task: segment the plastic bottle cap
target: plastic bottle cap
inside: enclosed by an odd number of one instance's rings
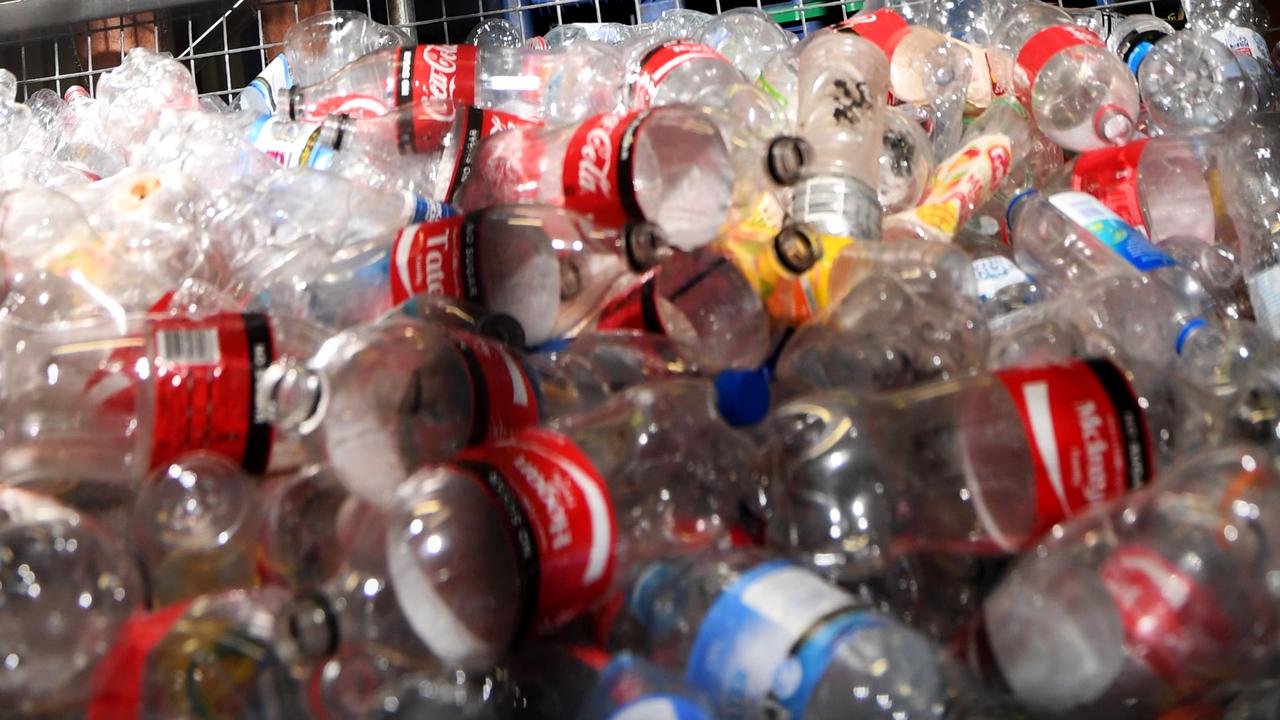
[[[562,338],[549,339],[532,350],[536,353],[553,353],[561,351],[568,347],[572,338]]]
[[[1033,194],[1039,194],[1039,190],[1034,188],[1030,188],[1019,193],[1011,199],[1006,212],[1006,225],[1012,226],[1012,218],[1015,208],[1023,201],[1027,199]]]
[[[1175,350],[1177,354],[1181,355],[1186,340],[1195,329],[1207,325],[1207,322],[1201,317],[1196,317],[1185,324],[1179,333],[1175,342]]]
[[[1127,65],[1131,72],[1136,76],[1138,73],[1139,67],[1142,61],[1150,52],[1154,46],[1152,43],[1143,41],[1139,43],[1131,50],[1127,61]]]
[[[771,401],[771,394],[769,386],[769,371],[764,368],[756,370],[726,370],[717,375],[714,382],[718,397],[717,403],[721,416],[730,424],[738,427],[758,424],[767,416]]]

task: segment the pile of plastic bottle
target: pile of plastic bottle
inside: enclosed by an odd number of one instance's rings
[[[358,13],[306,18],[233,106],[200,95],[188,68],[167,55],[135,49],[89,91],[38,92],[19,104],[12,73],[0,80],[0,717],[98,720],[444,718],[508,720],[1274,718],[1280,708],[1280,508],[1280,82],[1263,36],[1268,21],[1248,0],[1195,0],[1180,21],[1016,0],[931,0],[870,9],[799,39],[756,8],[711,15],[676,8],[648,25],[566,24],[528,42],[505,20],[482,22],[464,45],[420,45]]]

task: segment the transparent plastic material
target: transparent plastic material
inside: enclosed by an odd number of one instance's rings
[[[1188,30],[1169,37],[1155,44],[1139,68],[1138,75],[1143,98],[1152,118],[1166,133],[1200,134],[1219,131],[1231,126],[1252,111],[1257,98],[1257,93],[1231,50],[1209,35]]]

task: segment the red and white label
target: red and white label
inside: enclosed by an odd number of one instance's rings
[[[153,322],[154,356],[152,384],[154,388],[153,440],[150,467],[159,467],[192,450],[210,450],[241,464],[248,472],[262,474],[268,469],[274,428],[261,417],[255,401],[257,379],[275,358],[270,324],[265,314],[227,314],[195,319],[182,317],[158,318]]]
[[[469,332],[459,331],[454,334],[455,345],[462,355],[470,376],[473,395],[472,429],[468,444],[473,446],[511,436],[516,430],[538,424],[540,417],[535,387],[521,364],[502,343]]]
[[[125,622],[111,648],[96,668],[93,679],[93,692],[86,711],[86,720],[133,720],[141,717],[144,689],[146,664],[151,651],[165,638],[172,627],[185,613],[191,604],[188,600],[150,613],[136,613]]]
[[[1066,48],[1081,45],[1088,45],[1105,48],[1103,41],[1093,32],[1083,27],[1072,25],[1060,25],[1046,28],[1036,33],[1024,44],[1017,57],[1017,64],[1027,73],[1029,85],[1033,85],[1041,69],[1051,58]]]
[[[308,113],[307,118],[318,119],[335,115],[346,115],[352,118],[359,119],[378,117],[387,113],[390,109],[384,100],[373,96],[358,94],[352,94],[322,99],[316,102],[313,112]]]
[[[588,217],[598,226],[611,228],[623,226],[629,217],[642,218],[635,200],[631,166],[632,151],[637,130],[647,115],[643,110],[624,115],[602,114],[589,119],[579,126],[569,141],[563,165],[563,187],[566,207]]]
[[[476,96],[476,77],[477,47],[470,45],[424,45],[403,52],[411,56],[411,61],[401,60],[398,95],[402,102],[411,101],[417,104],[423,101],[444,100],[467,105],[474,104]]]
[[[1115,365],[1104,359],[1032,368],[1015,368],[997,373],[1018,410],[1035,467],[1036,523],[1032,540],[1053,525],[1091,505],[1111,499],[1148,482],[1152,472],[1151,451],[1145,419],[1127,380]]]
[[[521,559],[523,576],[533,584],[524,588],[522,631],[537,633],[547,632],[585,613],[604,597],[614,574],[616,533],[612,502],[605,483],[583,452],[567,437],[543,428],[526,428],[508,439],[463,453],[454,462],[475,474],[508,510],[514,542]]]
[[[401,230],[392,248],[390,263],[390,288],[392,305],[398,306],[417,294],[422,293],[460,299],[476,300],[479,296],[478,260],[474,225],[461,216],[426,224],[409,226]]]
[[[1072,189],[1091,194],[1132,226],[1146,229],[1137,186],[1139,160],[1149,140],[1142,139],[1120,147],[1095,150],[1082,153],[1077,157],[1072,175]]]
[[[838,28],[850,30],[881,48],[887,58],[892,59],[897,46],[910,30],[910,26],[902,16],[892,9],[884,8],[874,12],[857,15],[839,24]]]
[[[1214,594],[1181,569],[1147,546],[1127,543],[1115,549],[1100,568],[1099,576],[1114,600],[1124,627],[1126,645],[1132,655],[1139,659],[1168,684],[1176,686],[1232,660],[1230,654],[1237,635],[1235,624],[1214,599]]]
[[[657,304],[655,276],[655,271],[651,271],[629,289],[612,300],[600,311],[596,327],[600,330],[638,330],[665,336],[665,330]]]
[[[662,83],[671,73],[686,63],[697,60],[708,60],[728,64],[729,62],[724,56],[705,44],[678,40],[673,40],[662,44],[648,53],[641,63],[640,70],[635,82],[632,103],[633,108],[638,109],[648,108]]]
[[[508,129],[519,127],[539,127],[541,123],[503,112],[473,108],[462,108],[446,102],[436,101],[427,101],[414,106],[409,118],[411,122],[406,128],[411,132],[401,134],[401,149],[406,152],[429,153],[440,149],[449,133],[453,131],[458,118],[462,119],[459,137],[454,139],[460,150],[472,135],[478,140]]]

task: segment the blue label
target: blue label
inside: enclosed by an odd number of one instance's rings
[[[1077,192],[1063,192],[1053,195],[1050,202],[1065,215],[1123,258],[1135,268],[1143,272],[1162,267],[1176,265],[1174,259],[1156,246],[1142,233],[1128,224],[1100,201],[1087,193]]]
[[[712,699],[719,714],[728,720],[776,717],[802,717],[810,696],[826,669],[838,638],[878,622],[877,616],[856,610],[852,597],[809,571],[782,561],[770,561],[747,572],[721,593],[709,610],[698,631],[686,669],[686,681]]]
[[[458,210],[449,204],[416,196],[415,201],[415,208],[411,224],[432,222],[457,216],[459,214]]]
[[[248,128],[246,132],[246,138],[251,143],[257,143],[263,130],[271,120],[273,116],[269,114],[265,114],[258,117]]]

